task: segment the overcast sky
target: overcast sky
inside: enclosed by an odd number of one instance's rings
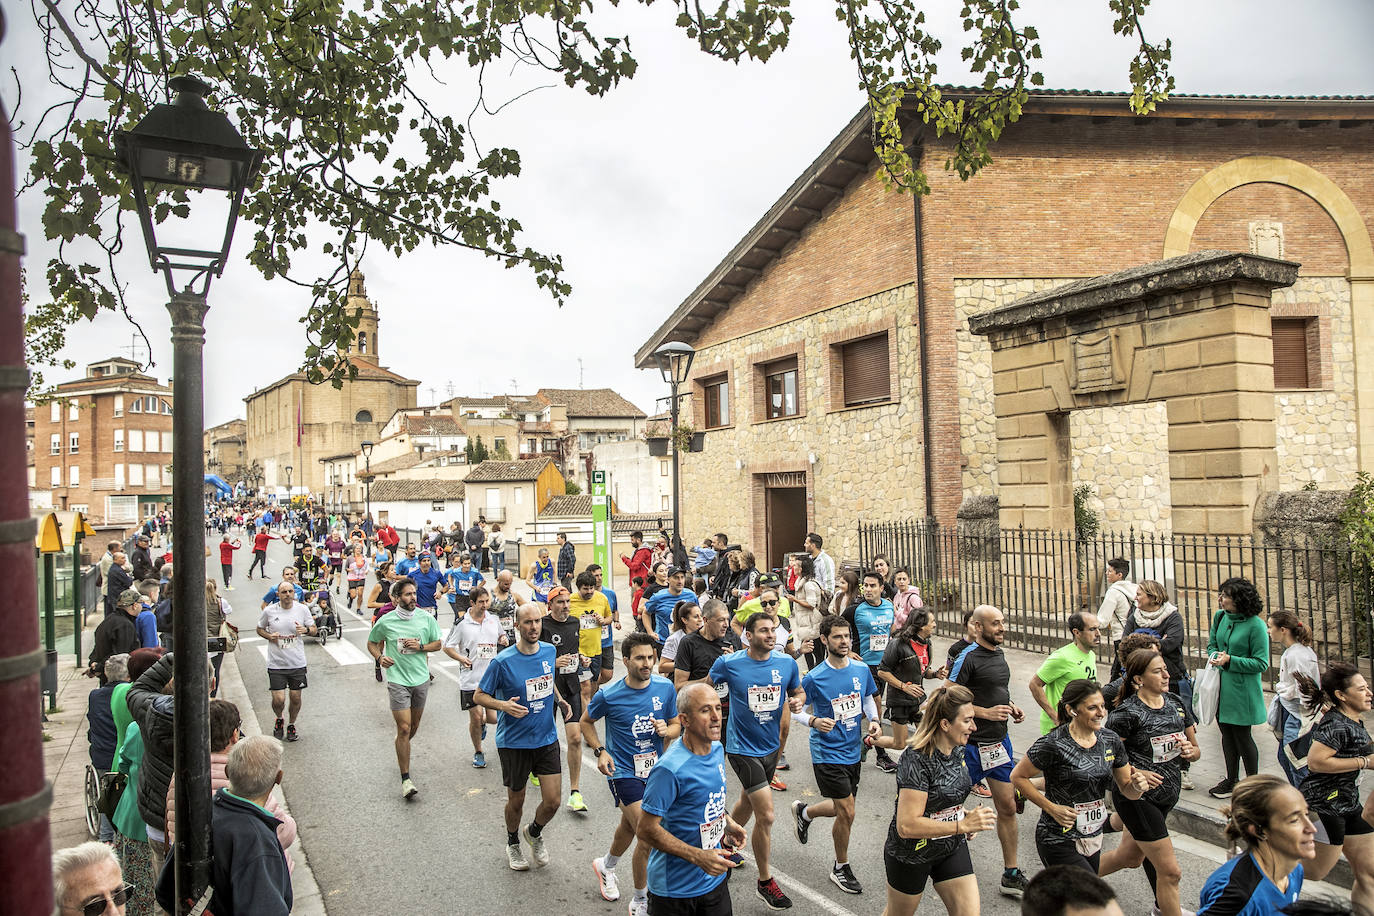
[[[610,12],[633,40],[637,77],[601,100],[559,85],[531,93],[480,124],[479,142],[512,147],[523,154],[523,175],[499,187],[504,212],[522,220],[525,244],[563,254],[574,294],[560,311],[523,269],[508,270],[468,250],[423,248],[399,260],[372,247],[363,264],[369,292],[381,311],[382,362],[421,383],[420,404],[455,394],[525,393],[541,387],[613,387],[649,412],[665,391],[657,373],[635,370],[632,355],[862,106],[841,26],[826,1],[796,0],[791,47],[768,64],[724,64],[704,56],[672,23],[674,6],[665,3]],[[1367,52],[1374,26],[1374,4],[1364,0],[1317,0],[1299,5],[1283,0],[1155,0],[1145,24],[1152,40],[1172,37],[1178,93],[1374,94],[1374,57]],[[208,426],[244,414],[243,396],[297,368],[304,345],[303,327],[291,320],[305,313],[309,295],[284,281],[268,282],[237,257],[212,288],[207,324],[205,417]],[[1112,35],[1107,0],[1024,0],[1021,23],[1037,25],[1042,38],[1047,87],[1124,91],[1133,45]],[[135,236],[128,237],[135,254],[123,263],[132,310],[150,334],[155,375],[165,380],[171,366],[164,284],[148,270]],[[44,72],[27,6],[9,5],[9,35],[0,52],[25,78],[25,114],[31,117]],[[120,317],[107,314],[71,332],[66,353],[80,365],[112,355],[127,355],[133,329]],[[956,0],[928,4],[933,31],[945,40],[940,77],[963,83]],[[29,277],[39,281],[50,250],[37,218],[43,201],[35,193],[20,202],[21,229],[27,236]],[[459,98],[450,111],[464,117],[471,105],[454,78],[445,92]],[[514,76],[497,93],[551,81]],[[13,111],[13,81],[0,92]],[[50,382],[70,375],[53,369]]]

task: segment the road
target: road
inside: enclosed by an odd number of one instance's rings
[[[375,680],[363,619],[349,614],[343,643],[306,641],[309,679],[298,724],[302,739],[286,746],[283,789],[329,913],[414,914],[443,912],[545,914],[624,914],[632,883],[628,858],[617,869],[624,899],[616,904],[601,900],[589,861],[605,852],[618,817],[604,781],[584,753],[581,788],[590,811],[581,815],[563,809],[546,830],[553,858],[548,867],[520,874],[505,867],[502,810],[504,795],[493,737],[487,740],[488,768],[473,770],[465,714],[460,711],[456,664],[437,652],[430,660],[436,676],[424,719],[413,745],[411,773],[421,792],[411,803],[401,797],[385,688]],[[827,823],[818,820],[805,847],[797,843],[787,807],[793,799],[819,800],[810,768],[805,729],[794,728],[787,749],[794,768],[782,775],[790,790],[775,794],[779,817],[774,832],[775,874],[799,916],[880,913],[884,902],[882,847],[896,796],[892,778],[869,764],[864,769],[850,859],[865,892],[847,896],[827,880],[833,855]],[[270,734],[272,721],[263,642],[253,635],[260,601],[272,581],[244,581],[240,572],[228,597],[243,638],[235,656],[262,730]],[[1018,902],[998,894],[998,842],[990,832],[973,841],[984,914],[1018,914]],[[1220,850],[1184,837],[1179,842],[1184,906],[1195,906],[1203,880],[1224,859]],[[1144,875],[1137,871],[1112,878],[1128,916],[1149,914],[1152,904]],[[768,910],[753,894],[754,870],[747,862],[730,881],[738,913],[760,913]],[[1029,812],[1020,821],[1021,864],[1030,875],[1040,868],[1033,841],[1035,815]],[[289,556],[289,549],[275,541],[268,556],[274,573]],[[937,896],[928,891],[920,912],[944,912]],[[529,813],[538,793],[529,792]]]

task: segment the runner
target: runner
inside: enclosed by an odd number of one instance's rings
[[[364,604],[364,592],[372,566],[365,554],[364,548],[360,545],[354,545],[351,555],[345,560],[344,569],[348,592],[347,606],[351,610],[356,607],[357,612],[361,614]]]
[[[1163,916],[1181,916],[1179,889],[1181,871],[1167,828],[1167,816],[1178,801],[1181,787],[1181,763],[1201,758],[1191,714],[1176,695],[1168,692],[1170,682],[1166,660],[1155,650],[1138,650],[1127,657],[1119,700],[1107,719],[1107,727],[1122,739],[1134,767],[1159,773],[1163,778],[1162,784],[1149,790],[1139,801],[1131,801],[1119,792],[1113,792],[1114,807],[1125,828],[1121,843],[1102,857],[1099,874],[1106,876],[1122,868],[1143,867],[1155,898],[1155,911]]]
[[[323,545],[325,554],[327,558],[328,573],[327,586],[332,585],[335,593],[339,593],[340,583],[342,577],[344,561],[344,554],[347,549],[347,544],[337,530],[330,532]]]
[[[811,822],[818,817],[835,817],[832,834],[835,856],[829,879],[846,894],[862,894],[862,887],[849,865],[848,850],[860,777],[864,733],[860,726],[861,718],[868,717],[868,737],[875,737],[882,732],[874,698],[878,690],[867,668],[850,660],[850,630],[848,622],[836,615],[827,615],[820,623],[820,635],[828,652],[824,661],[803,676],[801,683],[810,713],[794,713],[794,718],[811,729],[809,746],[817,788],[826,801],[809,806],[801,799],[792,804],[797,840],[806,845]]]
[[[736,861],[721,848],[723,843],[732,849],[742,845],[747,837],[743,826],[735,822],[726,809],[727,792],[723,751],[719,741],[722,724],[719,697],[704,684],[692,684],[678,692],[678,707],[684,733],[649,772],[637,833],[639,841],[651,848],[648,866],[648,915],[653,916],[731,916],[733,911],[726,877]]]
[[[667,640],[670,630],[672,610],[680,599],[696,603],[697,599],[693,592],[685,589],[685,572],[676,566],[670,566],[665,569],[667,587],[659,590],[645,600],[642,606],[642,612],[645,629],[656,637],[660,645]]]
[[[278,585],[271,588],[263,595],[260,605],[261,610],[278,601],[278,590],[281,584],[290,584],[295,592],[295,599],[299,604],[305,601],[305,591],[299,583],[297,568],[293,565],[288,565],[283,567],[281,575],[281,581]]]
[[[603,650],[603,645],[609,645],[612,623],[612,613],[609,601],[598,588],[596,575],[588,570],[577,575],[575,583],[577,591],[570,600],[570,611],[573,617],[579,621],[579,653],[589,660],[580,675],[583,709],[590,701],[592,692],[602,681],[603,655],[614,651],[608,648]]]
[[[515,627],[516,612],[525,603],[521,597],[512,590],[513,574],[510,570],[502,570],[496,577],[490,608],[491,613],[497,617],[507,637],[508,645],[514,645],[518,638]]]
[[[715,598],[707,600],[702,609],[702,624],[699,630],[684,637],[679,644],[675,660],[674,683],[678,690],[691,683],[709,683],[708,676],[715,662],[728,653],[739,651],[743,646],[729,626],[729,611],[724,602]],[[714,686],[720,700],[722,727],[728,727],[730,705],[729,684],[721,683]]]
[[[485,577],[474,566],[470,554],[463,553],[457,567],[450,567],[444,574],[447,584],[448,598],[454,617],[455,626],[468,611],[471,604],[470,593],[476,588],[485,585]]]
[[[892,729],[892,736],[880,736],[873,742],[877,746],[902,751],[906,745],[909,726],[914,726],[920,719],[919,707],[927,695],[921,681],[931,678],[943,680],[947,673],[946,668],[932,669],[931,635],[934,629],[934,620],[924,607],[910,609],[904,623],[895,634],[884,652],[877,676],[887,685],[887,711]],[[897,577],[900,582],[903,574],[899,572]]]
[[[614,590],[604,586],[604,576],[602,566],[594,563],[588,566],[586,571],[594,575],[596,588],[606,599],[611,612],[611,626],[602,628],[601,655],[602,659],[599,682],[603,684],[607,683],[613,678],[614,662],[614,650],[612,629],[619,631],[622,627],[618,611],[618,598]]]
[[[1226,862],[1208,877],[1201,890],[1198,916],[1268,916],[1299,900],[1304,878],[1303,862],[1314,859],[1316,827],[1309,818],[1307,801],[1302,794],[1278,775],[1264,774],[1248,777],[1234,786],[1229,806],[1219,809],[1226,821],[1225,836],[1231,846],[1245,845],[1244,853]]]
[[[261,611],[256,629],[257,635],[268,641],[267,669],[272,708],[275,716],[273,735],[279,739],[283,737],[283,709],[287,711],[289,722],[284,731],[285,740],[298,741],[296,721],[302,704],[302,690],[307,687],[306,658],[300,636],[317,632],[312,616],[304,605],[297,602],[294,588],[287,582],[278,587],[278,602]],[[291,695],[287,706],[287,690]]]
[[[554,700],[567,715],[570,706],[555,693],[554,682],[557,657],[555,647],[540,640],[541,626],[540,608],[525,604],[516,613],[519,642],[499,652],[482,677],[473,699],[481,706],[498,712],[496,742],[507,793],[504,815],[507,837],[507,861],[511,870],[526,871],[530,866],[520,846],[521,833],[530,847],[536,866],[548,865],[549,855],[542,832],[558,811],[561,794],[561,762],[554,715]],[[541,798],[531,822],[522,832],[519,826],[525,803],[526,787],[531,775],[540,777]]]
[[[470,608],[463,618],[454,625],[443,644],[443,650],[446,655],[459,662],[461,669],[459,680],[460,708],[469,713],[469,733],[474,749],[473,768],[486,768],[483,744],[488,724],[496,724],[496,711],[478,706],[475,700],[475,693],[487,668],[500,649],[509,644],[498,618],[487,613],[490,603],[490,594],[480,584],[469,591]]]
[[[427,552],[420,554],[417,568],[409,574],[417,588],[417,607],[431,614],[437,619],[438,600],[447,590],[443,572],[436,567],[432,554]]]
[[[1036,826],[1036,848],[1043,865],[1078,865],[1097,875],[1107,814],[1105,795],[1109,786],[1114,784],[1120,797],[1137,802],[1146,791],[1161,786],[1165,778],[1156,771],[1134,770],[1121,738],[1104,726],[1108,715],[1099,685],[1089,679],[1077,679],[1066,685],[1056,712],[1062,724],[1037,740],[1011,773],[1014,786],[1025,798],[1043,810]],[[1043,794],[1032,782],[1032,778],[1043,773],[1046,781]]]
[[[586,667],[587,658],[579,652],[580,621],[569,614],[570,598],[568,591],[561,586],[555,586],[548,594],[548,612],[543,621],[539,638],[555,647],[557,664],[554,685],[557,695],[567,702],[569,708],[563,718],[568,747],[567,761],[570,787],[568,806],[571,811],[584,812],[588,809],[580,792],[581,746],[580,722],[584,707],[579,673]]]
[[[395,572],[398,577],[410,577],[419,567],[418,552],[415,544],[408,544],[404,551],[404,556],[397,560],[395,564]]]
[[[652,672],[657,658],[655,641],[646,633],[631,633],[622,640],[621,650],[626,670],[624,677],[594,694],[580,721],[581,732],[597,763],[598,770],[607,777],[611,795],[622,813],[607,854],[592,861],[602,898],[612,901],[620,898],[615,866],[636,836],[647,777],[663,752],[664,744],[681,734],[675,692],[670,681]],[[630,907],[630,916],[647,916],[647,867],[650,848],[642,842],[636,845],[632,861],[634,893]],[[606,719],[606,738],[604,746],[597,735],[596,721]]]
[[[1005,626],[1001,611],[989,605],[975,607],[968,621],[967,629],[973,640],[950,667],[950,682],[967,687],[973,695],[976,729],[964,749],[971,781],[976,784],[986,778],[997,813],[997,831],[1003,857],[1004,869],[999,892],[1012,897],[1022,897],[1028,879],[1018,866],[1017,802],[1011,782],[1013,748],[1008,733],[1007,719],[1019,724],[1025,719],[1022,710],[1009,700],[1010,669],[1002,650]]]
[[[368,650],[384,671],[388,689],[389,703],[396,729],[395,748],[404,798],[411,799],[419,792],[410,776],[410,747],[421,721],[431,681],[427,654],[441,649],[441,634],[434,616],[417,612],[415,581],[404,576],[393,584],[390,591],[395,607],[377,619],[368,635]]]
[[[323,560],[315,555],[313,545],[306,543],[302,548],[301,554],[296,560],[294,564],[297,574],[296,578],[304,591],[312,593],[326,589],[328,582],[328,571]]]
[[[1082,678],[1097,680],[1097,663],[1096,650],[1100,637],[1100,626],[1096,615],[1089,613],[1074,613],[1067,619],[1072,642],[1052,652],[1040,666],[1029,682],[1030,694],[1041,709],[1040,726],[1042,736],[1061,723],[1055,718],[1058,702],[1066,685],[1073,680]]]
[[[731,814],[734,821],[744,826],[752,815],[758,816],[752,836],[752,847],[758,872],[757,896],[772,909],[787,909],[793,904],[779,887],[770,870],[771,829],[775,817],[771,786],[780,748],[780,725],[786,695],[791,712],[801,712],[805,699],[797,663],[790,656],[774,652],[775,638],[773,620],[760,612],[746,621],[747,651],[719,657],[711,667],[708,677],[712,685],[725,685],[739,705],[727,723],[726,757],[742,784],[742,793]]]
[[[890,600],[884,595],[885,578],[879,571],[872,570],[864,574],[861,586],[863,599],[845,611],[844,617],[850,624],[854,647],[854,657],[868,665],[874,682],[880,684],[878,671],[888,644],[894,619],[894,609]],[[875,764],[885,772],[896,772],[896,763],[887,753],[886,749],[880,746],[876,749]],[[880,718],[883,706],[883,695],[880,687],[875,700]]]
[[[964,752],[976,728],[974,697],[968,689],[957,685],[945,685],[933,690],[909,747],[900,756],[896,775],[897,797],[884,848],[887,895],[886,916],[912,916],[919,907],[927,882],[933,879],[934,887],[950,916],[974,916],[980,912],[980,896],[966,837],[996,826],[997,820],[994,810],[980,806],[968,811],[963,808],[972,786]]]
[[[534,600],[540,603],[547,604],[547,596],[556,583],[553,564],[549,557],[548,548],[539,548],[537,559],[530,564],[528,575],[525,581],[530,588]]]
[[[253,559],[247,574],[247,579],[252,580],[254,568],[261,568],[262,578],[266,579],[268,575],[266,565],[268,544],[271,540],[280,539],[265,529],[259,529],[253,538]],[[144,539],[140,538],[139,544],[143,547]],[[140,578],[136,571],[134,579]]]
[[[659,673],[673,679],[676,666],[675,662],[678,649],[683,639],[689,634],[698,632],[702,625],[702,612],[699,605],[681,599],[673,609],[673,625],[669,637],[662,646],[662,659],[659,665]]]

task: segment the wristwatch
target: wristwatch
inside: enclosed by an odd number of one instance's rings
[[[602,752],[606,750],[605,745],[597,748],[593,750],[594,758],[598,759]]]

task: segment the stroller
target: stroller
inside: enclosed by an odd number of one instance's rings
[[[311,605],[311,610],[317,629],[316,637],[321,645],[326,644],[329,638],[342,639],[344,630],[341,616],[335,608],[328,588],[321,588],[313,592],[313,599]]]

